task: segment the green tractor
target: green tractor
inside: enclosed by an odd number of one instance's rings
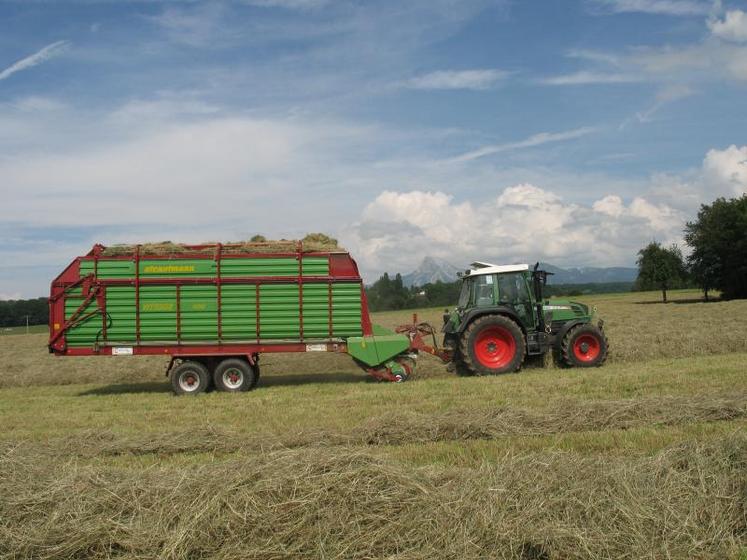
[[[444,339],[442,356],[449,359],[451,366],[459,372],[477,375],[498,374],[520,370],[526,356],[540,356],[552,350],[560,365],[572,367],[596,367],[602,365],[607,358],[608,344],[601,319],[596,320],[595,309],[581,303],[562,300],[547,301],[542,295],[549,273],[538,269],[538,263],[532,270],[525,264],[499,266],[477,261],[462,276],[462,286],[457,306],[453,311],[444,313]]]

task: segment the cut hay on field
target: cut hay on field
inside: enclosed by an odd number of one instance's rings
[[[355,440],[371,445],[389,445],[477,439],[489,440],[510,436],[532,436],[593,431],[624,430],[648,426],[680,425],[695,422],[709,422],[747,418],[747,394],[725,396],[655,397],[615,401],[561,402],[551,408],[543,409],[530,409],[512,408],[453,410],[437,414],[427,414],[404,411],[399,414],[395,423],[390,416],[374,417],[356,430]]]
[[[224,454],[237,452],[252,453],[307,447],[383,446],[420,444],[452,441],[491,440],[507,437],[519,437],[634,429],[644,427],[667,426],[734,420],[747,418],[747,394],[732,396],[655,397],[635,400],[578,402],[569,400],[547,409],[504,408],[457,410],[434,413],[399,412],[395,421],[390,414],[375,417],[347,431],[328,431],[312,428],[290,432],[249,435],[225,429],[210,427],[125,437],[106,430],[97,429],[59,440],[67,455],[84,458],[157,454],[161,456],[196,453]]]
[[[321,233],[310,233],[301,240],[286,240],[240,241],[225,243],[222,252],[227,254],[248,252],[255,253],[295,252],[301,242],[302,251],[307,252],[333,252],[346,251],[338,244],[337,240]],[[133,255],[139,246],[140,255],[146,256],[181,254],[186,253],[214,254],[219,242],[206,242],[199,244],[208,246],[200,249],[192,249],[189,245],[174,243],[170,241],[161,242],[149,242],[138,245],[126,244],[119,244],[104,248],[102,256],[114,256]]]
[[[737,434],[706,444],[688,443],[667,448],[651,456],[605,458],[550,451],[526,455],[505,454],[499,462],[475,469],[413,468],[352,450],[316,448],[280,451],[196,464],[141,469],[49,460],[65,451],[48,444],[3,444],[0,455],[0,558],[214,558],[227,559],[336,558],[462,559],[481,558],[550,559],[599,558],[735,558],[745,544],[747,437]]]

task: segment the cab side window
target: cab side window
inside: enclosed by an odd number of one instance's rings
[[[498,282],[499,296],[499,303],[505,305],[511,306],[516,312],[525,324],[533,324],[534,322],[532,311],[530,293],[525,279],[522,274],[504,274],[499,276]]]
[[[475,306],[486,306],[493,305],[494,301],[494,279],[493,275],[481,275],[476,278],[475,287]]]
[[[508,304],[515,304],[518,300],[518,293],[516,289],[516,283],[512,274],[501,274],[498,279],[499,303]]]

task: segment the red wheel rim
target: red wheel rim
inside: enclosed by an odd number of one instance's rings
[[[601,345],[599,339],[595,336],[591,334],[582,334],[576,338],[573,344],[573,351],[576,359],[582,362],[591,362],[598,358],[601,352]]]
[[[474,344],[474,351],[477,359],[484,366],[491,369],[498,369],[508,366],[514,358],[516,351],[516,342],[512,334],[507,328],[498,326],[492,326],[484,329],[478,334]]]

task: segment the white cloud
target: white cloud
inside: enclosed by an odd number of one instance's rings
[[[437,71],[415,77],[405,82],[403,86],[414,89],[454,90],[458,89],[481,90],[489,89],[505,78],[509,73],[496,69],[473,69],[469,70],[447,70]]]
[[[621,60],[620,56],[616,54],[585,49],[572,49],[566,53],[566,57],[592,61],[590,62],[601,63],[609,65],[616,66],[620,64]]]
[[[569,50],[565,56],[587,62],[586,67],[574,72],[541,78],[536,82],[544,85],[565,86],[646,82],[659,85],[661,89],[684,88],[699,84],[707,86],[716,81],[747,81],[747,45],[741,44],[747,41],[747,13],[741,10],[731,10],[719,17],[721,10],[720,3],[678,2],[674,3],[645,0],[596,0],[618,11],[664,11],[669,7],[674,11],[681,10],[684,14],[691,7],[693,13],[711,14],[705,21],[710,32],[703,40],[687,44],[631,47],[618,53],[585,49]],[[657,98],[656,102],[661,104],[661,99]]]
[[[644,80],[640,75],[619,73],[609,73],[586,71],[579,71],[574,73],[544,78],[539,82],[546,85],[581,85],[604,84],[609,84],[632,83]]]
[[[5,301],[22,299],[22,295],[21,292],[6,293],[0,292],[0,301]]]
[[[625,61],[626,65],[644,72],[652,81],[690,83],[700,82],[711,83],[714,79],[743,81],[747,79],[747,46],[720,41],[714,30],[718,30],[722,34],[721,39],[728,37],[735,42],[743,33],[747,33],[747,27],[741,29],[738,25],[747,24],[747,19],[744,15],[721,21],[711,17],[707,22],[714,36],[697,43],[674,46],[652,47],[639,47],[631,50]]]
[[[711,150],[707,153],[704,163],[705,182],[714,187],[714,194],[724,196],[739,196],[747,191],[747,146],[739,147],[732,145],[724,150]]]
[[[741,42],[747,41],[747,13],[741,10],[730,10],[726,12],[723,20],[712,18],[708,20],[708,26],[712,34],[715,36],[728,41]]]
[[[555,133],[543,132],[533,135],[524,140],[516,142],[485,146],[453,158],[447,161],[454,163],[460,163],[478,159],[490,155],[502,152],[525,148],[534,147],[549,143],[573,140],[587,135],[593,133],[596,129],[592,127],[584,127],[576,129]]]
[[[657,14],[677,16],[684,16],[703,15],[708,14],[711,9],[711,3],[703,1],[691,0],[594,0],[597,5],[606,9],[614,13],[633,13],[637,12],[642,13]]]
[[[617,195],[608,195],[596,201],[592,205],[592,209],[597,212],[617,218],[621,216],[625,210],[624,204],[622,198]]]
[[[638,250],[653,239],[665,244],[681,242],[685,221],[695,218],[699,204],[711,202],[716,196],[737,196],[747,192],[747,147],[731,146],[723,150],[713,149],[708,152],[699,171],[685,177],[652,177],[647,193],[631,197],[627,203],[620,194],[609,193],[586,203],[571,202],[557,192],[529,183],[523,183],[505,188],[498,187],[485,199],[457,202],[453,196],[441,190],[386,191],[375,198],[366,208],[360,221],[346,235],[346,241],[360,256],[365,269],[380,275],[384,270],[406,272],[413,268],[412,254],[426,254],[444,258],[458,265],[465,265],[475,259],[506,263],[545,260],[558,265],[632,265]]]
[[[304,9],[304,10],[320,8],[328,4],[330,0],[244,0],[245,4],[261,7],[271,8],[294,9]]]
[[[170,39],[175,42],[194,47],[202,47],[223,45],[235,34],[235,30],[230,26],[225,24],[227,15],[224,6],[218,3],[211,3],[185,7],[168,6],[160,14],[148,18],[162,28]]]
[[[642,123],[650,122],[655,114],[666,105],[675,101],[683,99],[692,96],[695,92],[691,87],[684,85],[677,84],[664,87],[658,91],[655,97],[655,102],[646,110],[636,114],[637,120]]]
[[[0,72],[0,81],[8,78],[12,75],[18,72],[32,67],[42,63],[62,53],[69,45],[69,41],[62,41],[55,42],[46,46],[37,52],[14,63]]]
[[[425,254],[442,257],[458,265],[465,265],[473,259],[492,260],[504,263],[546,260],[557,264],[610,265],[630,264],[637,250],[653,238],[668,243],[679,241],[685,217],[677,210],[636,197],[626,206],[620,197],[607,196],[588,206],[567,202],[557,194],[531,184],[519,184],[502,190],[482,203],[465,202],[455,203],[452,197],[442,192],[415,191],[398,193],[389,191],[381,194],[367,207],[362,220],[354,230],[351,244],[362,257],[365,265],[375,270],[408,271],[413,267],[412,254]]]
[[[10,105],[21,112],[44,112],[59,111],[64,109],[68,106],[56,99],[42,96],[33,95],[14,100]]]

